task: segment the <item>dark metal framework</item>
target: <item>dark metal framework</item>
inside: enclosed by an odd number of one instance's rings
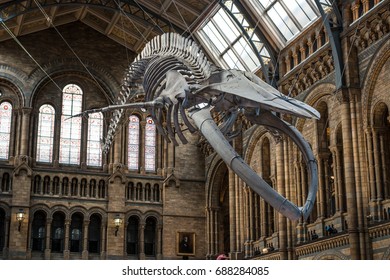
[[[239,1],[233,1],[233,3],[239,10],[241,14],[245,15],[245,20],[249,23],[248,27],[244,26],[244,23],[238,19],[235,12],[226,5],[227,0],[220,0],[219,2],[220,6],[224,9],[237,25],[240,29],[240,30],[247,40],[260,62],[262,71],[267,83],[273,85],[275,88],[278,79],[277,74],[278,65],[277,61],[276,52],[271,46],[262,32],[258,26],[254,23],[252,19],[248,14],[245,9]],[[265,48],[269,54],[271,62],[274,67],[274,71],[272,72],[269,71],[269,66],[265,63],[261,52]],[[253,38],[254,33],[260,38],[261,42],[254,42]],[[257,48],[256,45],[260,45],[264,45],[260,48]]]
[[[326,31],[328,35],[333,57],[335,70],[335,82],[336,90],[344,86],[343,75],[343,60],[342,56],[340,35],[342,31],[342,17],[340,12],[337,6],[336,0],[332,0],[331,4],[320,2],[320,0],[315,0],[316,5],[320,12]],[[327,7],[327,11],[324,10],[324,6]]]

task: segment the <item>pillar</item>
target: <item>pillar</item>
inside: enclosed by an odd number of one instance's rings
[[[45,260],[50,260],[51,258],[51,231],[52,219],[47,219],[46,222],[46,226],[45,247],[45,253],[44,251],[45,256]]]
[[[280,194],[284,196],[286,195],[285,189],[285,185],[284,156],[284,152],[283,154],[285,142],[284,140],[277,144],[276,145],[276,167],[277,181],[276,179],[277,186],[277,190]],[[278,212],[279,220],[278,218],[279,242],[279,248],[280,256],[282,260],[286,260],[288,258],[287,249],[287,221],[286,217],[279,213]]]
[[[352,137],[351,116],[350,104],[349,104],[348,100],[343,100],[340,106],[341,112],[342,133],[343,137],[343,156],[344,160],[345,182],[347,199],[348,219],[348,229],[350,244],[350,253],[351,259],[360,259],[360,246],[359,239],[358,218],[358,214],[355,182],[354,165],[353,141]],[[342,94],[346,94],[345,92]]]

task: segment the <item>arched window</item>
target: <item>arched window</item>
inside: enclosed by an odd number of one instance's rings
[[[38,212],[34,214],[34,217],[32,225],[32,250],[35,251],[39,251],[43,252],[45,248],[45,233],[46,215],[42,211],[38,211]]]
[[[10,192],[12,188],[12,176],[8,175],[10,174],[6,172],[5,174],[4,172],[2,179],[1,178],[1,183],[0,190],[3,192]]]
[[[95,214],[93,214],[90,219],[89,227],[88,232],[88,249],[89,253],[99,253],[100,251],[100,241],[101,223],[101,219],[99,215]]]
[[[65,86],[63,90],[62,105],[61,126],[60,145],[60,154],[59,159],[60,163],[69,164],[79,164],[80,162],[81,132],[81,125],[82,121],[81,117],[77,117],[69,118],[72,116],[81,113],[82,107],[82,91],[80,87],[74,84],[70,84]]]
[[[89,196],[92,197],[96,198],[96,181],[95,179],[91,179],[89,187]]]
[[[127,244],[126,248],[127,254],[131,255],[135,255],[138,254],[138,242],[139,242],[138,238],[139,234],[138,233],[139,221],[137,217],[132,215],[129,219],[127,229]]]
[[[145,170],[148,171],[155,171],[156,146],[156,127],[151,117],[146,118],[145,137]]]
[[[60,194],[59,183],[59,177],[57,176],[55,176],[52,183],[53,193],[54,195],[58,195]]]
[[[36,175],[34,178],[33,187],[33,193],[36,194],[41,194],[41,177],[40,175]]]
[[[49,176],[45,176],[43,182],[43,194],[51,194],[50,187],[50,178]]]
[[[69,195],[69,179],[66,177],[64,177],[62,181],[61,192],[62,195]]]
[[[52,162],[53,156],[54,127],[55,117],[55,110],[51,105],[45,104],[40,107],[39,112],[38,128],[37,143],[37,153],[36,158],[38,162]]]
[[[77,178],[73,178],[71,182],[71,196],[78,196],[79,192],[78,187],[78,180]]]
[[[129,182],[127,186],[126,197],[127,200],[134,200],[134,184],[133,182]]]
[[[82,197],[86,197],[87,195],[87,180],[88,179],[84,178],[81,180],[80,189],[80,194]]]
[[[82,230],[83,218],[81,214],[77,213],[72,215],[72,218],[70,228],[70,251],[73,252],[81,252],[82,248]]]
[[[99,182],[98,191],[98,198],[105,198],[106,196],[106,189],[105,182],[104,180],[100,180]]]
[[[128,136],[128,168],[131,170],[138,170],[139,166],[139,147],[140,141],[139,137],[140,131],[140,119],[135,115],[131,115],[129,119]]]
[[[89,115],[88,122],[88,129],[87,152],[87,166],[101,166],[102,160],[102,150],[100,146],[100,140],[103,134],[103,114],[99,112]]]
[[[146,223],[144,231],[144,251],[146,256],[155,256],[156,252],[156,226],[156,219],[152,217],[148,217],[146,220]]]
[[[63,213],[57,212],[53,214],[52,231],[52,238],[51,251],[54,252],[62,252],[64,249],[64,227],[65,217]]]
[[[0,105],[0,159],[8,159],[9,155],[10,135],[11,130],[12,110],[12,105],[8,102],[2,102]]]

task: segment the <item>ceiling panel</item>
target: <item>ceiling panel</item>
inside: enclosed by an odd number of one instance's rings
[[[216,5],[218,1],[208,0],[188,0],[184,1],[172,0],[130,0],[122,1],[116,0],[110,1],[88,0],[50,0],[8,1],[0,0],[0,16],[4,21],[4,25],[8,28],[17,36],[21,36],[55,26],[80,20],[89,26],[130,49],[137,52],[141,51],[146,42],[158,34],[174,31],[179,32],[187,31],[189,33],[193,32],[187,28],[193,25],[194,21],[199,21],[211,5]],[[0,25],[0,42],[11,39],[10,35],[4,30],[4,26]]]

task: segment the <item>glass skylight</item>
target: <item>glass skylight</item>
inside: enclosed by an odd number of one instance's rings
[[[260,15],[264,17],[271,27],[282,37],[282,40],[286,42],[303,30],[303,29],[320,16],[314,0],[250,0],[250,1],[259,13]],[[329,4],[329,1],[323,0],[322,2]]]
[[[205,47],[207,47],[214,57],[220,64],[220,66],[231,69],[237,69],[245,71],[253,71],[261,67],[260,58],[266,63],[269,61],[269,54],[263,43],[256,34],[254,28],[250,26],[245,17],[234,4],[233,1],[225,1],[224,4],[231,14],[233,14],[236,21],[231,17],[229,13],[222,8],[219,9],[216,14],[205,23],[198,33]],[[253,48],[250,42],[250,40],[253,44]]]

